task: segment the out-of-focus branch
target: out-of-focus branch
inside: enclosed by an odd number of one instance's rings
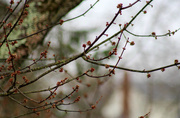
[[[92,61],[89,60],[84,57],[83,58],[84,60],[88,62],[96,65],[101,66],[107,67],[114,68],[118,69],[132,72],[145,73],[149,73],[154,72],[159,70],[164,71],[164,69],[176,66],[177,66],[179,70],[180,67],[177,65],[180,65],[180,63],[176,63],[165,66],[163,66],[161,67],[148,70],[143,69],[145,70],[141,70],[126,68],[117,66],[105,64],[99,63]]]

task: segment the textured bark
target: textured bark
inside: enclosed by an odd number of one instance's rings
[[[25,27],[22,32],[21,36],[25,36],[29,35],[46,28],[48,26],[54,25],[55,24],[64,16],[71,10],[81,3],[83,1],[81,0],[37,0],[31,0],[28,4],[30,5],[29,10],[32,9],[37,12],[38,12],[39,15],[34,17],[32,21],[27,24],[25,24],[27,27]],[[43,42],[43,41],[48,33],[51,29],[48,29],[31,37],[27,38],[25,43],[21,45],[16,48],[15,52],[17,55],[18,59],[22,59],[23,58],[28,57],[29,53],[30,52]],[[32,31],[28,31],[28,29],[28,25],[29,26],[33,26],[34,27]],[[23,32],[27,32],[25,33],[23,33]],[[24,31],[25,30],[27,30],[27,31]],[[27,51],[24,51],[25,50]]]
[[[7,8],[6,10],[7,4],[2,0],[3,1],[0,0],[0,18],[1,20],[3,16],[1,15],[6,12]]]

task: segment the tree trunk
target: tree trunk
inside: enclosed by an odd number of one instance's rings
[[[36,0],[30,0],[28,3],[29,7],[24,10],[28,12],[28,15],[24,17],[23,15],[21,18],[22,20],[23,18],[23,23],[15,28],[13,31],[10,39],[13,40],[14,40],[14,35],[12,34],[18,34],[17,38],[21,40],[22,40],[27,40],[22,42],[18,41],[18,44],[14,52],[17,56],[18,57],[17,59],[22,61],[21,59],[24,58],[23,59],[28,57],[30,52],[35,49],[38,45],[42,44],[46,36],[51,29],[54,25],[58,23],[63,16],[64,16],[71,10],[77,6],[83,1],[81,0]],[[20,16],[19,13],[21,12],[23,8],[20,9],[18,14],[17,12],[16,15],[18,17],[14,17],[10,20],[13,22]],[[37,34],[29,37],[28,36],[35,33],[39,31],[47,28],[49,26],[53,26],[46,30]],[[0,35],[2,36],[3,35],[3,31]],[[25,38],[23,39],[23,37],[27,37]]]

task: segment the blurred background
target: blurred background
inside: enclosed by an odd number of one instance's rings
[[[147,118],[180,118],[180,73],[177,67],[166,68],[164,72],[160,71],[152,72],[150,78],[147,78],[147,73],[142,73],[130,72],[116,69],[116,74],[109,78],[94,79],[86,77],[83,78],[83,81],[80,85],[80,94],[82,97],[82,101],[76,105],[68,107],[66,106],[61,108],[74,109],[85,109],[92,104],[102,96],[103,96],[99,102],[96,109],[94,111],[80,114],[81,113],[68,113],[66,114],[59,111],[54,111],[47,117],[54,118],[58,117],[69,118],[138,118],[147,114]],[[49,32],[42,46],[38,46],[38,48],[32,52],[29,58],[36,58],[39,53],[43,50],[43,46],[47,44],[48,41],[51,41],[51,47],[49,50],[49,56],[56,55],[55,60],[66,58],[79,53],[83,51],[82,44],[86,43],[88,40],[93,41],[103,30],[106,26],[106,22],[110,22],[114,16],[118,9],[116,8],[117,4],[122,3],[124,7],[133,1],[131,0],[116,0],[112,1],[108,0],[100,0],[88,13],[81,17],[72,21],[63,24],[62,27],[56,26]],[[134,46],[127,45],[126,49],[123,55],[123,57],[118,66],[131,69],[142,70],[149,70],[172,64],[173,64],[175,59],[180,59],[180,41],[179,39],[180,35],[179,30],[175,35],[159,37],[156,39],[153,37],[137,37],[125,32],[120,43],[118,54],[120,54],[127,38],[131,41],[135,42]],[[135,20],[132,25],[126,30],[138,35],[149,35],[154,32],[158,35],[169,33],[167,30],[174,31],[180,28],[180,15],[179,11],[180,1],[174,0],[158,0],[151,2],[151,6],[146,7],[147,14],[141,13]],[[43,78],[40,85],[33,85],[32,89],[46,88],[46,87],[55,85],[59,78],[70,77],[75,76],[92,67],[96,69],[96,75],[103,75],[106,71],[103,67],[99,67],[95,65],[89,64],[81,59],[76,60],[76,61],[64,66],[65,73],[60,73],[54,72]],[[135,14],[145,5],[146,1],[142,0],[134,6],[122,12],[122,15],[117,18],[114,25],[107,31],[108,37],[104,36],[100,41],[104,40],[120,30],[119,24],[124,24],[130,21]],[[68,19],[81,14],[87,10],[96,0],[84,0],[82,3],[66,15],[63,19]],[[95,57],[107,55],[107,52],[113,47],[108,43],[101,46],[99,51],[92,51],[91,54]],[[78,83],[75,81],[61,88],[59,95],[69,93],[69,88],[71,88]],[[115,58],[102,62],[109,64],[115,64],[118,58],[114,57]],[[39,63],[44,65],[48,63],[54,62],[54,60],[49,60]],[[25,61],[24,66],[28,63],[33,63],[30,61]],[[117,41],[117,36],[111,40],[113,41]],[[39,74],[35,72],[33,76],[35,77]],[[4,99],[0,99],[2,103]],[[4,108],[0,108],[1,112]]]
[[[126,118],[136,118],[150,112],[150,118],[180,118],[180,105],[179,98],[180,88],[179,90],[180,82],[180,74],[178,68],[173,67],[167,69],[163,72],[159,71],[151,73],[151,77],[147,79],[146,74],[129,72],[125,72],[121,70],[116,70],[116,74],[113,78],[109,84],[103,85],[107,87],[105,91],[108,89],[112,89],[111,92],[107,92],[109,99],[105,103],[103,107],[101,112],[105,118],[123,118],[123,114],[128,114]],[[135,46],[128,46],[119,65],[121,67],[143,70],[148,70],[168,65],[173,63],[175,59],[180,59],[179,46],[180,42],[179,40],[180,34],[178,31],[175,35],[162,37],[157,38],[157,41],[155,38],[143,37],[136,37],[126,33],[125,34],[130,40],[135,42]],[[146,7],[147,14],[142,14],[133,22],[134,26],[127,29],[135,34],[142,35],[148,35],[155,31],[157,35],[168,33],[168,30],[173,31],[179,29],[180,25],[180,14],[178,11],[178,7],[180,4],[180,2],[175,0],[160,0],[152,2],[153,7]],[[118,3],[123,3],[123,6],[125,6],[132,2],[131,0],[121,1],[123,0],[113,1],[105,0],[101,0],[91,11],[82,18],[73,21],[68,24],[63,26],[64,29],[69,31],[70,29],[79,30],[90,28],[89,29],[94,32],[88,34],[88,40],[92,40],[96,36],[105,28],[105,23],[110,21],[116,12],[117,11],[116,7]],[[145,2],[146,1],[142,1],[135,6],[127,10],[123,11],[121,16],[115,21],[118,24],[123,24],[127,22],[141,9]],[[69,18],[73,17],[74,15],[86,10],[93,2],[86,0],[82,4],[67,15],[66,17]],[[108,35],[110,36],[115,32],[116,32],[120,29],[117,25],[108,29]],[[123,87],[127,84],[127,88]],[[124,97],[128,94],[128,98]],[[129,99],[126,101],[123,99]],[[123,45],[122,43],[121,49]]]

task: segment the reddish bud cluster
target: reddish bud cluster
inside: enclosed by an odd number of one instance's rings
[[[86,44],[83,44],[82,47],[85,48],[86,48]]]
[[[174,64],[178,64],[179,61],[176,59],[174,60]]]
[[[12,26],[12,23],[8,23],[6,26],[9,28],[13,27]]]
[[[26,103],[29,101],[26,99],[24,99],[23,102]]]
[[[156,33],[154,32],[152,32],[152,36],[156,37],[154,38],[157,39]]]
[[[79,85],[76,85],[75,89],[73,86],[72,89],[75,90],[77,93],[79,89]]]
[[[66,78],[64,79],[59,82],[58,81],[56,85],[59,86],[63,85],[66,81],[68,78]]]
[[[76,89],[79,89],[79,85],[76,85]]]
[[[14,4],[14,0],[11,0],[10,3],[10,4]]]
[[[91,87],[91,84],[86,84],[87,87]]]
[[[47,45],[49,47],[51,43],[51,41],[49,41]]]
[[[90,71],[93,72],[96,70],[93,68],[91,68]]]
[[[152,32],[152,35],[155,36],[157,34],[154,32]]]
[[[0,71],[1,73],[3,68],[1,67],[0,67]]]
[[[109,56],[112,55],[112,52],[109,52]]]
[[[11,84],[13,82],[13,78],[10,78],[9,81]]]
[[[110,66],[107,64],[105,64],[105,68],[109,68]]]
[[[116,56],[117,54],[117,48],[114,48],[113,51]]]
[[[91,45],[91,41],[89,41],[88,40],[87,45]]]
[[[170,33],[172,33],[174,36],[175,32],[174,31]]]
[[[33,110],[32,108],[33,112],[36,112],[38,110],[34,108]]]
[[[147,76],[147,78],[150,78],[151,76],[152,75],[148,73]]]
[[[26,4],[25,7],[28,8],[29,6],[29,4]]]
[[[121,3],[117,5],[117,8],[122,8],[123,4]]]
[[[90,55],[89,55],[85,57],[88,59],[90,59]]]
[[[77,77],[76,80],[79,80],[79,77]]]
[[[12,54],[9,56],[10,57],[6,59],[6,62],[9,63],[18,56],[14,54]]]
[[[0,76],[0,80],[5,78],[4,77],[4,76]]]
[[[22,72],[18,70],[13,73],[18,75]]]
[[[114,42],[110,43],[114,46],[116,43],[117,42]]]
[[[24,76],[22,77],[25,83],[28,83],[29,81],[26,76]]]
[[[7,70],[11,70],[13,66],[11,65],[10,64],[7,68]]]
[[[28,15],[28,11],[25,11],[24,10],[23,15],[27,16]]]
[[[18,41],[13,41],[12,43],[11,41],[11,45],[13,46],[18,43],[16,42]]]
[[[64,22],[65,21],[61,19],[59,22],[59,23],[61,26]]]
[[[13,77],[17,74],[14,72],[12,74],[11,72],[11,77]]]
[[[165,70],[165,68],[162,68],[161,71],[164,72]]]
[[[98,104],[100,100],[101,100],[103,96],[101,96],[96,102],[96,104]]]
[[[124,26],[125,29],[127,27],[129,23],[125,23]],[[122,31],[123,31],[123,30],[122,29]]]
[[[121,55],[120,57],[119,55],[119,59],[122,59]]]
[[[34,62],[37,60],[33,59],[33,63]]]
[[[62,103],[65,101],[63,100],[59,101]]]
[[[73,101],[75,102],[79,102],[80,100],[80,96],[79,96]]]
[[[39,116],[40,114],[40,112],[36,112],[36,115]]]
[[[59,72],[63,72],[63,68],[61,68],[60,67]]]
[[[115,74],[115,70],[114,69],[110,72],[113,74]]]
[[[133,41],[131,42],[130,43],[131,46],[135,45],[135,42]]]
[[[75,91],[78,92],[79,86],[80,85],[76,85],[75,89],[74,87],[72,87],[73,90],[77,90]]]
[[[115,70],[113,69],[114,70],[110,69],[109,68],[109,72],[113,74],[115,74]]]
[[[23,19],[20,19],[18,23],[18,25],[21,25],[23,23]]]
[[[109,26],[109,24],[110,23],[106,22],[106,26]]]
[[[42,51],[40,55],[45,58],[47,58],[47,55],[48,51],[46,49],[43,53]]]
[[[46,112],[49,113],[50,111],[50,109],[47,109]]]
[[[57,82],[57,84],[55,85],[60,86],[61,84],[61,82]]]
[[[108,37],[108,34],[104,34],[104,35]]]
[[[92,105],[91,108],[94,109],[97,107],[94,105]]]

